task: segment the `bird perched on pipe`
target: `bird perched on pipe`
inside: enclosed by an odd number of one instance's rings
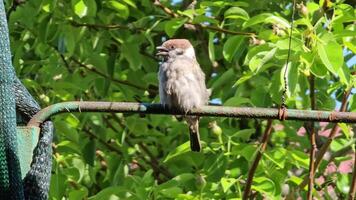
[[[158,72],[160,103],[172,109],[177,109],[185,112],[186,113],[193,109],[207,104],[210,94],[210,90],[207,89],[205,83],[205,75],[201,69],[196,59],[194,48],[188,40],[184,39],[172,39],[164,42],[162,45],[157,47],[158,52],[155,54],[163,58]],[[199,116],[184,116],[189,126],[191,150],[199,152],[201,148],[199,132]]]

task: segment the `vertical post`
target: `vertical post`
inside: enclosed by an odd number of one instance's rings
[[[19,161],[17,155],[16,122],[15,99],[14,93],[12,88],[14,79],[14,71],[12,67],[9,39],[9,34],[3,0],[0,0],[0,149],[0,156],[5,156],[0,159],[0,177],[1,184],[6,183],[0,186],[0,191],[2,199],[24,199],[23,187]]]

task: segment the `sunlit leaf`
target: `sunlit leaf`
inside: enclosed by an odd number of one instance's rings
[[[257,53],[254,57],[252,57],[249,63],[249,67],[252,72],[258,72],[261,68],[264,65],[270,60],[272,59],[275,54],[277,50],[277,48],[273,48],[273,49],[267,52],[267,51]]]
[[[88,11],[88,8],[84,1],[85,0],[72,0],[72,4],[74,9],[75,14],[79,17],[81,18],[87,15]]]
[[[325,44],[321,42],[318,42],[317,45],[318,54],[322,62],[327,68],[329,71],[336,75],[337,75],[337,73],[342,66],[343,62],[342,47],[336,42],[331,40]]]
[[[113,1],[109,1],[108,4],[109,8],[113,9],[115,10],[117,15],[124,19],[126,19],[129,15],[130,14],[129,9],[126,5],[116,1],[111,0]]]
[[[273,16],[272,14],[268,13],[263,13],[252,17],[244,23],[243,27],[244,29],[251,26],[264,22],[265,22],[265,21],[268,17]]]
[[[226,10],[224,14],[225,18],[231,18],[235,19],[240,18],[245,20],[249,19],[249,15],[248,14],[244,9],[237,7],[232,7],[227,10]]]
[[[165,27],[165,31],[169,37],[170,37],[174,36],[175,32],[185,23],[185,19],[173,19],[171,20],[167,22],[166,21]]]
[[[216,61],[215,60],[215,53],[214,42],[215,34],[213,33],[209,33],[209,42],[208,46],[209,50],[209,57],[212,62]]]
[[[186,142],[177,147],[176,149],[168,154],[165,159],[164,162],[167,162],[173,158],[177,156],[187,152],[190,151],[190,142],[188,142],[190,141]]]
[[[273,195],[275,191],[275,183],[271,180],[265,177],[255,177],[253,180],[253,182],[252,189],[269,194],[269,195]]]
[[[233,178],[222,178],[220,182],[223,188],[223,191],[226,193],[230,187],[234,184],[235,184],[235,183],[237,180]]]

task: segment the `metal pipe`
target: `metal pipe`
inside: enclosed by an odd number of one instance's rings
[[[151,114],[184,115],[185,113],[167,108],[160,104],[159,104],[124,102],[104,102],[82,101],[75,101],[71,102],[64,102],[55,104],[47,107],[38,112],[29,122],[26,126],[34,126],[39,127],[41,123],[49,119],[50,117],[60,113],[73,112],[111,112],[132,113]],[[261,108],[239,107],[209,106],[203,106],[203,107],[195,109],[190,112],[186,113],[187,115],[208,116],[243,118],[256,118],[275,119],[279,119],[278,113],[279,109],[275,108]],[[335,122],[356,123],[356,113],[348,112],[326,111],[304,110],[288,109],[287,111],[286,120],[316,121]]]

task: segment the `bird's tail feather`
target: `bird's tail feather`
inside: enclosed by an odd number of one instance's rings
[[[190,146],[192,151],[200,152],[201,148],[200,140],[199,129],[199,119],[197,118],[193,119],[190,119],[188,120],[190,136]]]

